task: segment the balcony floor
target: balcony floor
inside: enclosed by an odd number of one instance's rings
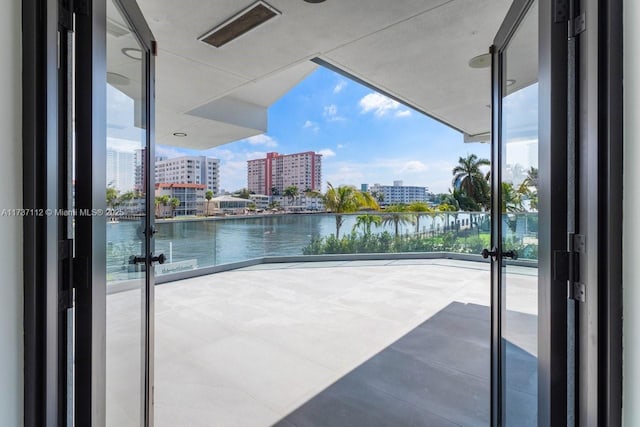
[[[285,426],[411,426],[487,425],[489,421],[489,264],[447,260],[398,260],[267,264],[156,286],[155,426]],[[508,290],[507,337],[507,406],[518,415],[519,425],[535,425],[537,270],[513,267],[507,275]]]

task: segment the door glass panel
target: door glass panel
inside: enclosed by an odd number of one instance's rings
[[[523,426],[537,426],[537,318],[538,300],[537,281],[538,223],[537,207],[538,137],[538,5],[536,0],[528,11],[502,56],[502,98],[501,173],[501,244],[503,253],[501,273],[502,281],[502,389],[504,425]]]
[[[145,267],[135,257],[145,258],[145,196],[148,189],[144,177],[144,169],[147,138],[145,64],[144,50],[116,3],[107,1],[107,150],[106,163],[107,185],[106,191],[107,209],[107,256],[106,381],[106,426],[140,426],[143,419],[145,356]]]

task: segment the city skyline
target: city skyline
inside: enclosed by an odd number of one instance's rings
[[[220,188],[229,191],[247,188],[247,161],[265,157],[268,152],[290,153],[313,151],[323,156],[323,190],[329,181],[334,185],[352,185],[358,187],[363,183],[390,183],[400,179],[407,185],[428,187],[434,193],[446,192],[451,188],[452,172],[460,157],[475,154],[482,158],[490,158],[489,144],[464,143],[462,133],[325,68],[320,67],[269,108],[269,125],[266,133],[205,150],[198,150],[169,146],[157,145],[157,155],[170,158],[187,155],[203,155],[220,159]]]

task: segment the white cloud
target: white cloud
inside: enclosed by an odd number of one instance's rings
[[[391,112],[396,112],[395,116],[401,117],[410,115],[410,110],[400,110],[401,104],[381,94],[372,92],[363,97],[359,102],[361,108],[361,112],[364,113],[373,112],[376,117],[382,117]]]
[[[187,154],[174,147],[160,145],[156,145],[155,152],[156,157],[174,158],[183,156]]]
[[[340,93],[346,86],[347,85],[346,81],[342,80],[341,81],[337,83],[333,90],[333,93],[336,94]]]
[[[344,145],[343,144],[339,144],[338,143],[337,148],[340,149],[344,148]]]
[[[332,105],[325,106],[323,112],[323,116],[329,121],[341,121],[345,120],[345,118],[339,115],[337,106],[334,104],[330,104]]]
[[[336,153],[332,150],[328,148],[318,151],[317,153],[322,155],[324,158],[332,157],[336,156]]]
[[[428,169],[427,165],[426,165],[420,161],[419,161],[413,160],[415,161],[409,161],[404,164],[402,170],[404,172],[420,172],[425,171]]]
[[[244,160],[250,160],[262,158],[265,158],[267,154],[266,152],[259,151],[255,151],[253,152],[244,152],[239,154],[239,157]]]
[[[107,149],[120,152],[126,152],[133,153],[137,149],[141,149],[141,144],[139,140],[137,141],[134,139],[128,139],[114,138],[109,136],[107,139]]]
[[[228,161],[233,160],[233,159],[235,155],[231,150],[227,149],[217,148],[218,147],[210,149],[209,149],[203,152],[202,154],[209,157],[212,157],[220,159],[224,161]]]
[[[309,129],[316,133],[319,131],[319,127],[318,124],[310,120],[306,120],[304,124],[303,125],[303,129]]]
[[[278,145],[277,141],[273,138],[265,134],[259,134],[261,135],[256,135],[245,139],[245,141],[252,145],[263,145],[267,147],[275,147]]]
[[[247,185],[247,165],[246,161],[228,161],[226,162],[222,162],[220,166],[220,188],[229,191],[234,191],[241,188],[245,188]]]
[[[347,185],[355,185],[363,180],[365,176],[360,168],[346,164],[335,169],[327,171],[326,176],[325,182],[331,182],[334,186]]]

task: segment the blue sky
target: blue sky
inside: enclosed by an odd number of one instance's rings
[[[464,143],[462,134],[436,121],[393,101],[331,71],[320,67],[297,86],[270,107],[268,115],[268,133],[199,152],[175,147],[157,146],[157,154],[172,157],[182,154],[198,153],[221,159],[220,188],[231,191],[246,187],[246,160],[263,157],[267,152],[274,151],[285,154],[303,151],[315,151],[323,154],[323,188],[327,181],[335,185],[349,184],[359,187],[361,183],[391,184],[395,180],[403,180],[405,185],[425,186],[435,193],[448,191],[451,185],[451,171],[460,157],[472,153],[482,158],[490,158],[490,144]]]

